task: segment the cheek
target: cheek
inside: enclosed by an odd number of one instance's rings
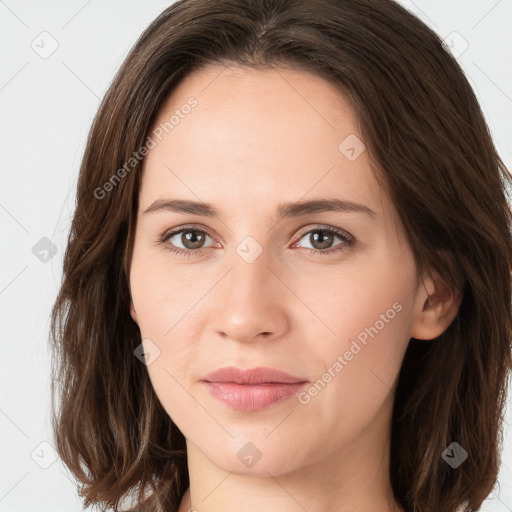
[[[302,277],[294,281],[294,292],[304,300],[309,310],[302,308],[301,332],[304,328],[310,331],[301,337],[314,343],[309,349],[315,350],[321,347],[334,347],[338,350],[348,349],[352,340],[358,340],[362,346],[374,338],[384,340],[378,344],[384,349],[386,345],[385,340],[400,342],[407,339],[412,313],[411,308],[414,292],[415,268],[407,258],[399,261],[393,254],[384,254],[376,257],[362,259],[348,263],[322,269],[314,276],[302,273]],[[323,341],[319,346],[318,341]],[[332,351],[327,352],[332,356]]]
[[[314,287],[310,280],[304,279],[296,291],[308,300],[321,320],[302,327],[307,330],[303,338],[310,341],[307,351],[316,371],[316,381],[299,397],[299,402],[309,407],[312,415],[320,419],[331,428],[334,436],[356,434],[376,413],[393,391],[409,339],[413,317],[412,303],[415,266],[409,260],[398,266],[395,259],[389,258],[389,265],[376,261],[363,265],[358,270],[355,265],[348,273],[340,268],[322,281],[326,285]],[[347,428],[341,434],[338,421],[343,421]]]
[[[211,286],[207,280],[200,277],[199,267],[192,265],[171,265],[165,261],[165,257],[150,250],[140,249],[135,245],[130,276],[130,284],[132,297],[137,314],[137,321],[140,328],[142,337],[154,339],[164,343],[171,339],[176,341],[182,339],[193,338],[193,332],[187,330],[188,336],[183,337],[179,334],[187,323],[190,328],[190,319],[196,316],[196,307],[207,294]]]
[[[209,289],[208,283],[197,278],[197,270],[180,272],[161,263],[153,256],[146,256],[143,250],[137,251],[136,246],[133,257],[130,278],[130,282],[132,297],[137,314],[137,320],[144,346],[144,351],[151,353],[150,362],[147,368],[155,392],[169,414],[173,411],[173,404],[187,402],[187,396],[182,389],[190,387],[188,371],[197,355],[197,348],[194,341],[200,338],[199,326],[195,320],[199,311],[198,304]]]

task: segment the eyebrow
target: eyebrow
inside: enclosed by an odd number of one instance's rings
[[[353,201],[336,199],[318,199],[309,201],[289,202],[281,203],[277,209],[277,213],[278,219],[289,218],[310,214],[333,211],[340,212],[357,212],[366,214],[372,217],[377,216],[375,212],[367,206]],[[188,200],[168,199],[161,199],[155,201],[143,212],[144,214],[157,211],[168,211],[178,213],[189,214],[207,217],[216,218],[220,217],[219,212],[212,204],[201,202]]]

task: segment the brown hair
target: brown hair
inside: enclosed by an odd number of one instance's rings
[[[57,389],[59,410],[52,417],[58,453],[81,484],[85,504],[116,509],[124,498],[136,494],[142,510],[176,510],[189,483],[184,437],[157,400],[144,365],[133,354],[141,341],[139,329],[130,316],[129,270],[141,177],[138,150],[143,146],[160,106],[181,80],[193,70],[212,63],[235,64],[257,68],[286,66],[312,73],[329,81],[350,101],[359,120],[362,135],[377,176],[390,195],[407,234],[420,273],[437,272],[464,295],[457,317],[442,335],[431,341],[411,340],[399,376],[392,422],[390,477],[395,498],[407,512],[477,510],[496,483],[508,373],[511,369],[511,216],[504,187],[512,178],[496,151],[477,100],[463,72],[438,35],[393,0],[179,0],[163,12],[140,36],[106,93],[90,131],[78,181],[76,207],[64,260],[63,282],[52,312],[51,336],[54,352],[53,406]],[[468,459],[455,470],[441,458],[442,451],[454,441],[467,451]]]

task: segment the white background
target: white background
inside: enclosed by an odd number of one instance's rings
[[[49,313],[60,283],[62,259],[73,208],[76,180],[88,130],[101,98],[128,51],[143,30],[170,2],[145,2],[141,0],[70,0],[66,1],[0,0],[0,30],[2,63],[0,71],[1,151],[0,225],[2,230],[0,289],[0,310],[2,314],[2,348],[0,393],[0,428],[2,444],[0,463],[0,512],[81,511],[82,507],[66,471],[58,459],[52,463],[52,434],[49,426],[50,378],[48,341]],[[498,149],[507,166],[512,169],[512,2],[508,0],[416,0],[402,2],[444,38],[453,42],[455,51],[479,99]],[[512,512],[512,415],[509,401],[500,485],[481,509],[485,512]],[[42,237],[47,237],[57,246],[57,254],[44,264],[33,254],[32,248]],[[51,39],[56,40],[59,48],[45,60],[30,46],[40,44],[41,38],[46,38],[45,49],[51,48]],[[46,30],[51,36],[39,35]]]

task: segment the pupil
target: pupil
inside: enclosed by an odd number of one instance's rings
[[[203,235],[195,231],[188,231],[183,233],[184,237],[182,241],[187,248],[191,248],[191,249],[200,247],[204,239]]]
[[[319,245],[318,249],[324,249],[329,247],[333,239],[333,235],[326,231],[318,230],[311,234],[310,238],[313,246],[315,247],[315,243]]]

